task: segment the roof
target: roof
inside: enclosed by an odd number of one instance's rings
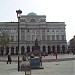
[[[31,12],[26,16],[37,16],[37,14],[33,12]]]

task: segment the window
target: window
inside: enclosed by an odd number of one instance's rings
[[[21,41],[25,41],[25,29],[23,27],[21,30]]]
[[[49,29],[47,29],[47,32],[49,32]]]
[[[36,40],[35,39],[35,36],[33,34],[32,36],[32,41]]]
[[[29,29],[27,29],[27,32],[29,32]]]
[[[38,34],[36,38],[37,38],[37,39],[38,41],[40,37],[39,36]]]
[[[59,32],[59,29],[56,29],[56,32]]]
[[[50,40],[50,35],[47,35],[47,40]]]
[[[18,36],[16,36],[16,41],[18,41]]]
[[[32,33],[35,33],[35,30],[33,28]]]
[[[61,35],[62,40],[66,40],[64,38],[64,35]]]
[[[30,35],[27,35],[27,41],[30,41]]]
[[[42,29],[42,32],[45,32],[45,29]]]
[[[59,40],[59,35],[56,35],[56,39]]]
[[[52,40],[55,40],[55,35],[52,35]]]
[[[61,29],[61,32],[64,32],[64,29]]]
[[[39,34],[41,32],[38,30],[36,30],[36,34]]]
[[[42,40],[45,40],[45,35],[42,35]]]
[[[14,36],[12,34],[11,39],[11,41],[14,41]]]
[[[54,29],[52,29],[52,32],[54,32]]]
[[[35,19],[31,19],[30,22],[36,22],[36,20]]]
[[[25,35],[21,34],[21,41],[25,41]]]
[[[40,19],[40,22],[46,22],[46,20],[44,19]]]
[[[21,31],[21,33],[24,33],[25,31],[26,30],[22,28]]]

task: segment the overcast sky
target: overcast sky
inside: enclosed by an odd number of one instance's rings
[[[16,10],[21,9],[23,13],[22,14],[22,15],[26,15],[31,12],[33,12],[37,14],[38,15],[46,15],[46,21],[49,22],[65,22],[66,26],[66,37],[67,41],[68,41],[73,38],[73,37],[75,34],[75,0],[0,0],[0,22],[5,22],[9,21],[7,22],[13,21],[17,21]]]

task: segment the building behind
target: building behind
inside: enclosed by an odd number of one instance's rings
[[[75,35],[70,41],[70,43],[68,49],[68,50],[74,54],[75,54]]]
[[[40,49],[40,51],[47,52],[49,55],[52,51],[53,53],[57,51],[57,53],[63,52],[64,53],[66,52],[67,46],[66,38],[65,25],[66,27],[65,22],[46,22],[46,16],[44,15],[38,15],[32,12],[32,13],[27,14],[29,15],[21,15],[20,22],[20,31],[19,29],[20,33],[20,49],[19,49],[21,54],[23,54],[25,52],[29,53],[30,52],[34,50],[34,44],[36,39],[38,40],[38,44]],[[17,44],[18,46],[17,42],[18,44],[18,22],[0,22],[0,33],[4,32],[9,34],[9,42],[4,48],[0,46],[0,55],[11,53],[12,55],[17,54],[18,54],[18,49]]]

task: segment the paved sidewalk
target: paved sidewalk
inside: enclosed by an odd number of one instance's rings
[[[56,56],[50,55],[44,57],[43,55],[42,57],[42,61],[46,61],[44,62],[48,61],[46,62],[50,61],[48,62],[55,61],[60,61],[65,60],[63,61],[67,60],[71,60],[75,59],[75,55],[71,54],[61,54],[63,55],[59,54],[58,53],[57,58],[59,60],[55,60],[56,58]],[[13,61],[17,61],[18,60],[18,56],[17,55],[13,55],[11,56],[12,60]],[[7,56],[0,56],[0,61],[7,61]],[[22,60],[22,56],[20,56],[20,60]]]
[[[43,62],[43,65],[44,69],[32,70],[31,71],[31,75],[75,75],[75,60],[70,60],[72,61],[69,60],[67,61],[53,62]],[[18,66],[17,62],[13,62],[10,64],[5,64],[7,63],[3,61],[7,61],[7,57],[5,56],[0,56],[0,62],[1,60],[0,65],[0,75],[25,75],[25,72],[20,72],[16,71],[18,70],[17,66]],[[63,59],[61,60],[66,59],[70,59],[71,57],[71,59],[75,58],[75,55],[69,54],[70,55],[66,54],[62,54],[64,55],[58,55],[58,59]],[[55,60],[55,56],[54,56],[48,55],[50,56],[45,56],[44,58],[44,55],[42,59],[43,61],[46,60],[53,60],[51,59]],[[12,56],[12,60],[15,61],[17,61],[17,56]],[[21,61],[21,57],[20,55],[20,59]]]
[[[69,61],[55,62],[43,62],[43,65],[44,69],[32,70],[31,71],[31,75],[75,75],[75,68],[74,70],[75,66],[73,65],[75,65],[74,61],[75,63],[75,60],[71,60],[73,61]],[[25,75],[25,72],[21,71],[23,72],[20,71],[19,73],[17,70],[17,62],[12,62],[11,64],[7,64],[4,62],[0,62],[0,75]]]

